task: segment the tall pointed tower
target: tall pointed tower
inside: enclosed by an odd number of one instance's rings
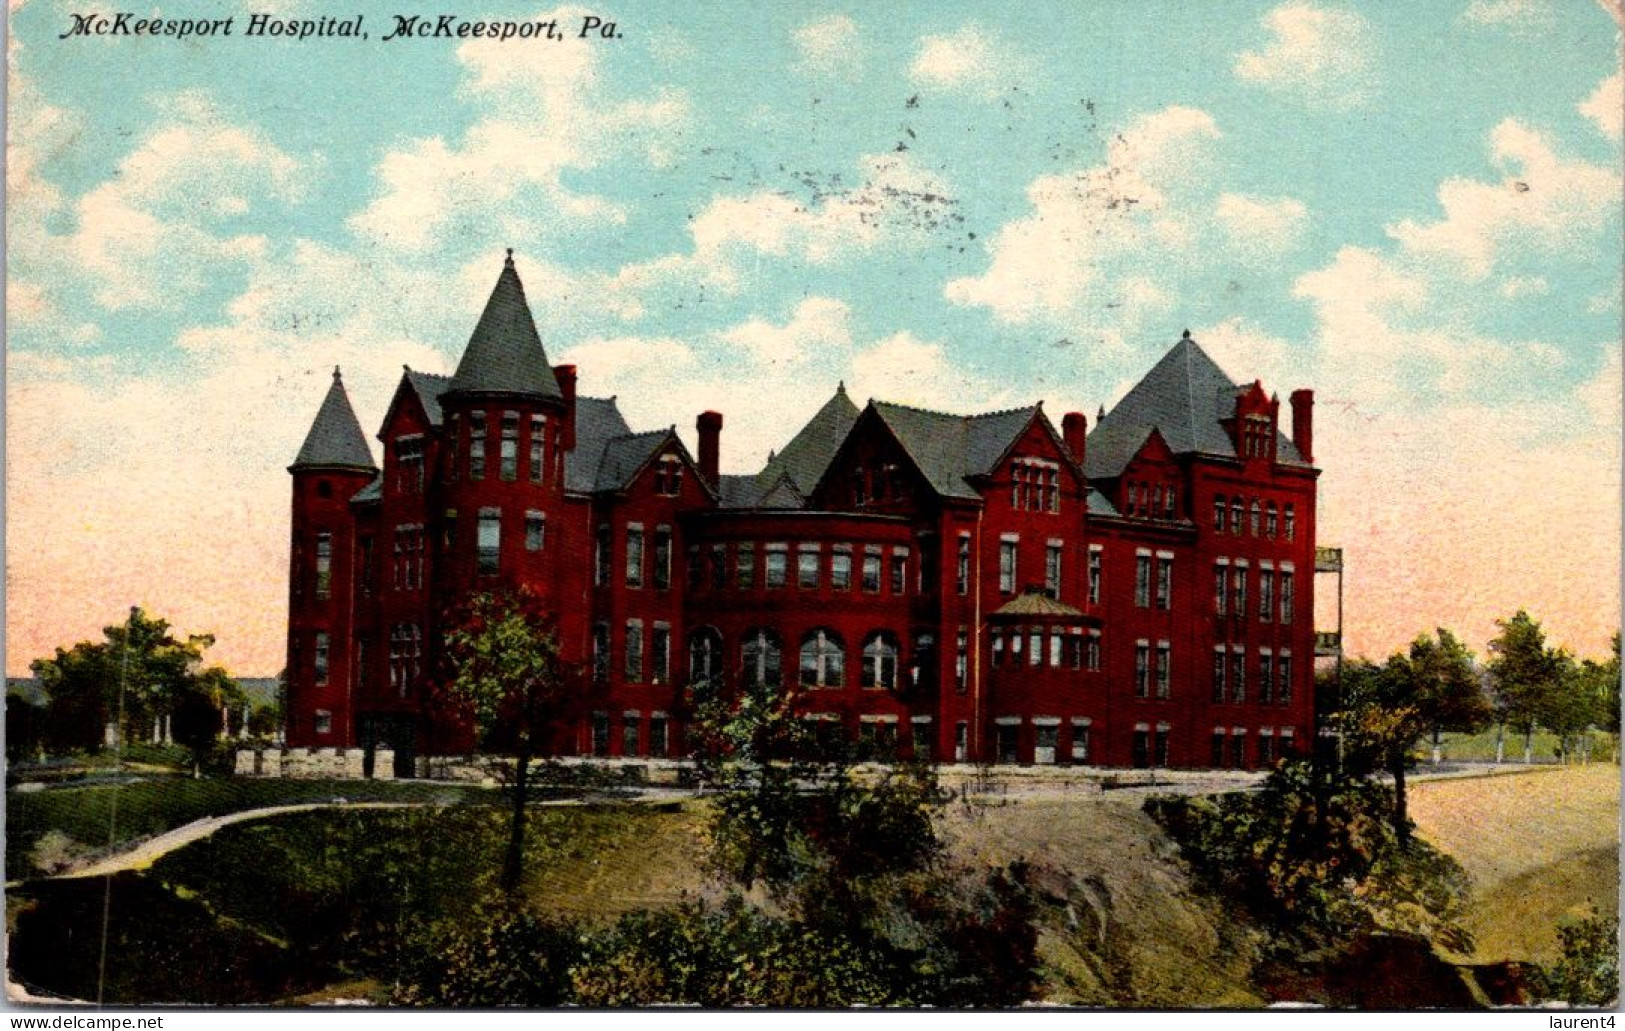
[[[439,475],[444,510],[433,517],[456,526],[459,539],[472,541],[472,547],[457,546],[446,563],[437,586],[455,597],[462,592],[525,584],[545,596],[555,582],[556,549],[546,546],[548,519],[557,527],[564,494],[565,455],[574,448],[574,367],[550,367],[510,249],[500,274],[440,403],[444,416],[445,451]]]
[[[354,596],[356,564],[354,524],[348,501],[375,478],[378,471],[343,385],[340,371],[335,368],[331,385],[289,472],[293,476],[288,639],[286,677],[289,744],[299,747],[351,745],[354,737],[352,701]]]

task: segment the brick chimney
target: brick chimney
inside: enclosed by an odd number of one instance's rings
[[[1087,418],[1082,412],[1069,412],[1063,418],[1063,440],[1073,457],[1080,466],[1084,464],[1087,430]]]
[[[1313,391],[1309,389],[1297,389],[1289,396],[1292,410],[1292,439],[1300,454],[1306,462],[1313,462],[1313,434],[1312,419],[1314,398]]]
[[[554,366],[553,370],[561,391],[565,408],[561,430],[561,446],[567,454],[575,449],[576,441],[577,366],[569,364]]]
[[[701,474],[712,488],[717,489],[719,482],[719,469],[720,435],[723,425],[723,415],[715,411],[704,411],[698,417],[696,423],[699,446],[698,462]]]

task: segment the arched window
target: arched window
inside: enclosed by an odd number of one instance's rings
[[[823,687],[838,688],[844,685],[844,644],[839,635],[830,630],[819,628],[808,633],[802,640],[800,651],[800,684],[805,687]]]
[[[1219,494],[1215,496],[1213,507],[1213,517],[1214,529],[1219,532],[1224,532],[1226,522],[1225,518],[1226,510],[1226,496]]]
[[[1250,534],[1255,537],[1260,536],[1261,530],[1261,525],[1262,507],[1259,499],[1255,498],[1251,501],[1250,514]]]
[[[693,633],[690,638],[689,649],[689,681],[691,685],[713,681],[720,677],[722,670],[722,638],[718,631],[710,627],[705,627]]]
[[[1278,511],[1276,503],[1272,501],[1267,504],[1265,530],[1266,528],[1266,537],[1272,539],[1276,538],[1278,534]]]
[[[778,635],[770,629],[757,627],[750,630],[745,635],[742,646],[743,668],[743,683],[750,686],[762,686],[777,687],[782,684],[782,644]]]
[[[874,688],[895,689],[897,685],[898,659],[899,651],[897,638],[889,632],[879,631],[872,634],[866,639],[863,650],[862,684],[863,688]]]
[[[1232,535],[1239,535],[1243,532],[1244,514],[1244,503],[1240,497],[1232,499],[1230,507],[1230,527]]]

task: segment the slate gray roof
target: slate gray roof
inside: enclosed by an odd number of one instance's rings
[[[1091,515],[1116,516],[1120,513],[1102,491],[1090,489],[1087,496],[1087,512]]]
[[[608,442],[613,438],[630,435],[631,431],[618,409],[615,398],[593,398],[577,397],[575,425],[576,448],[565,456],[565,487],[573,492],[584,493],[592,491],[596,483],[598,470]]]
[[[1111,411],[1102,416],[1087,437],[1086,472],[1090,479],[1109,479],[1118,476],[1144,443],[1152,428],[1158,429],[1174,455],[1196,453],[1222,457],[1236,457],[1234,446],[1221,421],[1233,416],[1236,393],[1244,387],[1234,382],[1187,333],[1129,392]],[[1278,438],[1277,459],[1284,464],[1306,464],[1285,434]]]
[[[625,488],[632,477],[672,435],[670,428],[615,436],[605,442],[596,475],[593,489],[597,491],[618,490]]]
[[[560,398],[562,394],[539,337],[510,250],[502,271],[449,385],[449,392],[521,394]]]
[[[744,475],[722,474],[719,478],[718,488],[719,504],[721,508],[754,508],[761,494],[757,486],[757,475],[751,474]]]
[[[407,367],[405,371],[406,378],[417,394],[432,426],[440,426],[443,422],[443,415],[439,401],[440,395],[447,392],[450,388],[451,378],[445,376],[415,371]]]
[[[935,490],[944,496],[979,500],[981,494],[967,482],[967,477],[988,474],[1039,410],[1036,406],[971,416],[954,415],[872,400],[871,406],[890,429]]]
[[[381,501],[382,496],[382,486],[384,478],[381,471],[365,486],[350,498],[351,503],[364,503]]]
[[[838,385],[836,392],[785,446],[771,458],[755,478],[758,498],[764,496],[778,484],[782,476],[788,476],[792,488],[803,497],[811,493],[858,417],[859,410],[846,393],[843,384]]]
[[[343,385],[340,371],[335,368],[331,385],[291,468],[336,467],[372,470],[377,468]]]

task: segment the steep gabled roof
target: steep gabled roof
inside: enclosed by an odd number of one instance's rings
[[[1222,457],[1236,457],[1233,443],[1221,421],[1233,417],[1235,400],[1239,387],[1187,333],[1129,392],[1112,410],[1101,417],[1087,439],[1086,472],[1091,479],[1110,479],[1120,474],[1140,449],[1154,428],[1159,431],[1174,455],[1196,453]],[[1278,461],[1288,464],[1305,464],[1291,440],[1280,434],[1277,450]]]
[[[631,431],[618,409],[615,398],[577,397],[575,419],[576,448],[565,455],[565,485],[568,490],[581,494],[594,490],[598,470],[608,442],[613,438],[629,435]]]
[[[593,489],[597,491],[620,490],[628,486],[632,478],[666,442],[674,436],[670,428],[616,436],[605,442]]]
[[[772,457],[756,477],[758,494],[763,497],[778,484],[783,476],[787,476],[794,491],[803,496],[809,494],[822,477],[825,470],[857,419],[859,410],[846,394],[843,384],[838,385],[836,392],[785,446],[782,450]]]
[[[1036,406],[970,416],[961,416],[872,400],[871,407],[890,430],[921,472],[939,494],[946,497],[978,499],[981,494],[966,481],[968,477],[988,474],[1040,411]]]
[[[560,398],[562,394],[539,337],[510,249],[502,271],[451,380],[447,392],[513,394]]]
[[[337,467],[372,471],[377,468],[344,387],[339,369],[335,368],[331,385],[291,468]]]
[[[415,371],[408,367],[405,371],[406,378],[418,396],[431,425],[440,426],[443,422],[443,416],[439,401],[440,396],[450,389],[451,378],[445,376]]]

